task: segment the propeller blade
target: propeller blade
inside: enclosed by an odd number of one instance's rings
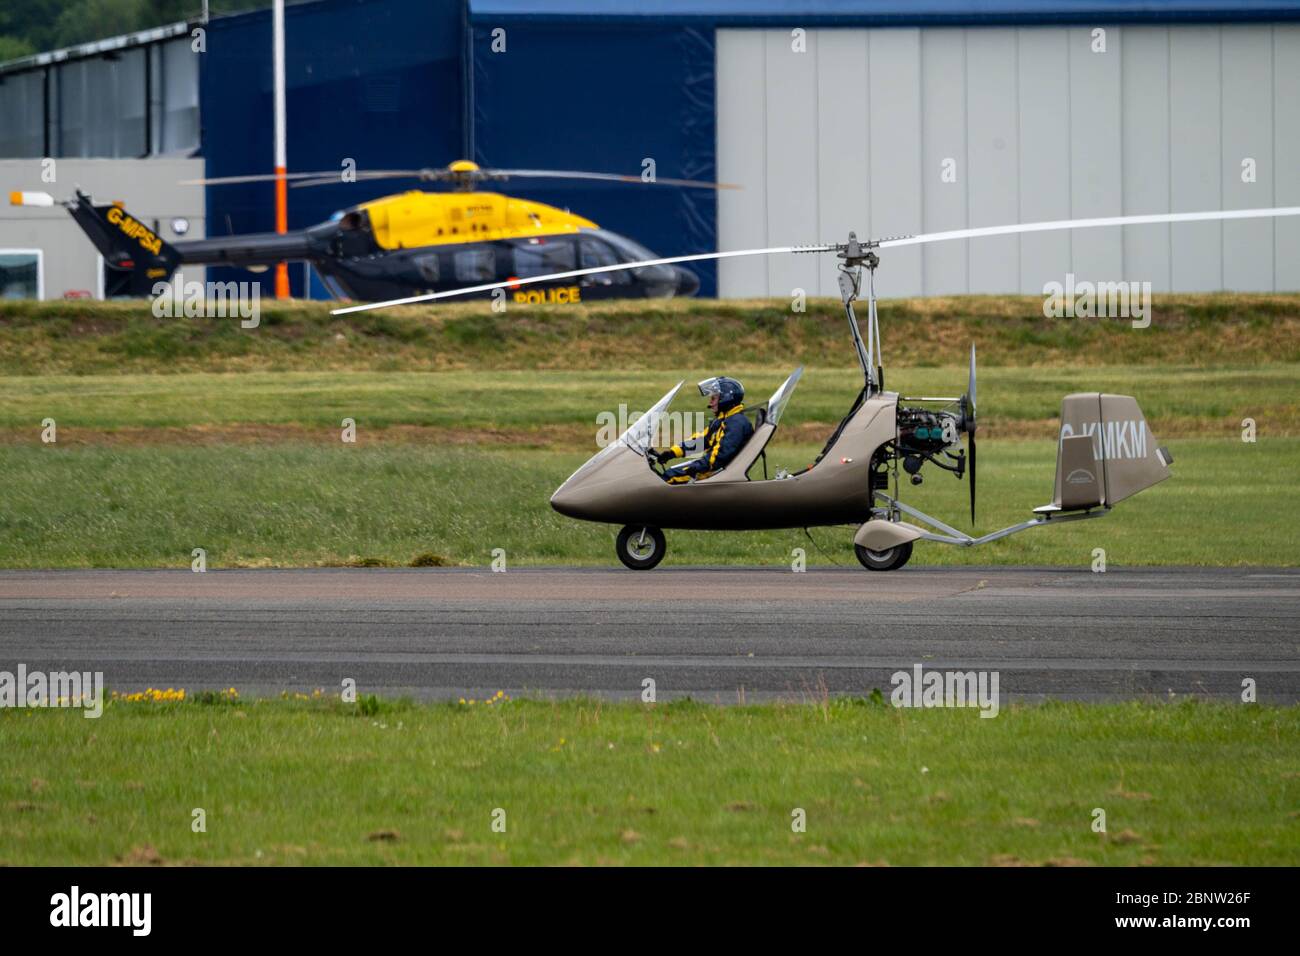
[[[971,344],[968,385],[968,393],[973,417],[977,403],[976,392],[976,354],[974,342]]]
[[[578,171],[514,169],[480,169],[476,175],[493,178],[557,178],[620,182],[651,185],[668,185],[691,188],[740,189],[740,185],[687,179],[659,178],[649,181],[644,180],[638,175],[631,175]]]
[[[1300,215],[1300,206],[1284,207],[1142,215],[1051,221],[962,229],[881,240],[877,245],[881,248],[898,247],[950,240],[976,238],[1046,231],[1114,226],[1262,218]]]
[[[748,256],[798,252],[822,252],[835,250],[835,245],[791,246],[697,254],[631,262],[531,277],[521,278],[472,286],[392,300],[357,305],[331,310],[331,314],[338,315],[435,300],[493,290],[499,288],[514,288],[522,285],[653,266]]]
[[[970,462],[969,463],[969,478],[971,521],[973,527],[975,523],[976,481],[976,441],[974,433],[972,431],[968,437]]]

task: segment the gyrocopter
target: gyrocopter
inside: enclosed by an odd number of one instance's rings
[[[648,453],[662,417],[684,383],[678,383],[619,437],[576,470],[554,493],[550,503],[559,513],[575,519],[622,525],[615,551],[626,567],[642,571],[656,566],[667,552],[663,529],[742,531],[856,525],[855,555],[867,570],[895,570],[906,564],[918,539],[965,547],[987,543],[1032,528],[1106,516],[1117,503],[1167,478],[1172,458],[1157,442],[1134,397],[1093,392],[1066,395],[1062,402],[1053,498],[1027,520],[975,538],[901,501],[900,472],[917,485],[927,464],[968,480],[972,523],[975,517],[977,405],[975,348],[972,344],[966,390],[958,397],[905,396],[886,389],[874,279],[880,250],[932,242],[1052,230],[1300,215],[1300,207],[1143,215],[1016,224],[862,241],[850,232],[847,242],[695,254],[574,271],[520,281],[547,281],[600,272],[751,255],[829,253],[837,255],[840,294],[864,385],[813,463],[799,471],[768,474],[765,452],[803,370],[797,368],[766,402],[742,409],[754,426],[751,438],[725,466],[697,480],[668,484]],[[484,291],[513,283],[494,283],[458,290],[333,310],[340,314]],[[853,306],[863,290],[864,270],[868,310],[865,341]]]

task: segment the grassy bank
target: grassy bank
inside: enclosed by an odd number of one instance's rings
[[[984,720],[973,710],[903,710],[861,699],[812,704],[715,708],[685,702],[668,705],[508,701],[490,704],[352,706],[323,701],[234,704],[111,704],[97,721],[73,711],[0,710],[0,864],[738,864],[1297,865],[1294,815],[1300,766],[1293,744],[1300,729],[1300,709],[1202,703],[1015,706]],[[1105,833],[1093,832],[1096,809],[1105,811]],[[193,830],[194,810],[203,810],[206,833]],[[806,819],[805,833],[791,829],[798,809]]]
[[[599,414],[643,411],[680,379],[692,383],[717,371],[701,364],[667,371],[548,371],[206,373],[73,376],[0,376],[0,443],[38,443],[43,419],[54,418],[63,444],[297,440],[337,442],[343,418],[356,420],[360,443],[423,440],[431,443],[547,445],[593,449]],[[1300,434],[1300,365],[1268,364],[1205,369],[1182,367],[986,368],[979,375],[981,436],[996,438],[1050,437],[1056,433],[1061,397],[1076,390],[1134,394],[1158,437],[1213,436],[1240,441],[1242,419],[1254,419],[1261,440]],[[861,382],[861,373],[845,368],[808,368],[800,382],[776,440],[823,441],[848,408]],[[957,395],[965,390],[965,367],[891,369],[887,383],[908,395]],[[740,377],[759,402],[772,393],[794,366],[730,366],[727,371]],[[689,383],[672,408],[690,414],[702,411],[702,399]]]
[[[783,362],[820,366],[853,364],[851,349],[839,300],[811,299],[805,313],[791,313],[789,300],[698,300],[606,302],[562,307],[516,307],[503,314],[493,313],[487,301],[389,310],[334,317],[325,303],[263,301],[259,328],[242,330],[237,319],[155,319],[147,302],[0,302],[0,374],[287,370],[569,369],[676,368],[703,364],[752,365]],[[1045,319],[1041,296],[981,296],[883,301],[879,311],[888,362],[920,367],[959,364],[975,340],[987,365],[1051,366],[1164,364],[1210,366],[1238,363],[1300,361],[1300,294],[1205,294],[1154,296],[1150,327],[1135,330],[1127,320]]]
[[[323,444],[104,447],[0,446],[0,486],[5,487],[5,508],[0,511],[0,567],[186,567],[194,547],[205,547],[211,567],[366,563],[405,565],[426,551],[451,564],[487,565],[493,548],[505,548],[511,564],[614,564],[612,527],[564,519],[549,508],[548,497],[588,452],[432,446],[418,443],[345,445]],[[1300,438],[1245,444],[1236,438],[1172,440],[1173,478],[1122,504],[1107,518],[1032,531],[973,550],[919,544],[913,563],[1090,564],[1093,548],[1105,548],[1111,566],[1146,564],[1300,565]],[[979,532],[1020,522],[1051,497],[1055,452],[1052,440],[988,442],[981,446]],[[804,547],[812,564],[828,560],[801,532],[723,533],[669,531],[668,564],[726,564],[789,565],[792,548]],[[905,495],[910,503],[967,529],[967,485],[938,472]],[[820,529],[813,536],[835,562],[852,563],[852,529]],[[772,450],[773,468],[809,462],[820,446],[787,444]]]

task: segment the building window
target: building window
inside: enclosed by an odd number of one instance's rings
[[[43,268],[42,251],[36,250],[0,249],[0,299],[43,299]]]

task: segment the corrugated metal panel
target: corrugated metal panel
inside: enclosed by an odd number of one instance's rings
[[[1300,26],[1280,25],[1272,28],[1273,53],[1272,62],[1274,67],[1272,104],[1274,140],[1273,160],[1267,174],[1272,180],[1275,202],[1280,205],[1300,205],[1300,176],[1296,175],[1300,153],[1300,74]],[[1293,218],[1274,222],[1274,286],[1276,290],[1293,289],[1300,285],[1295,275],[1300,258],[1300,220]]]
[[[718,31],[718,157],[720,177],[747,187],[720,202],[720,249],[843,239],[849,228],[873,236],[1076,217],[1300,204],[1300,96],[1300,26],[1242,25],[1106,27],[1104,52],[1089,27],[807,30],[805,53],[791,51],[791,31]],[[1040,292],[1072,271],[1079,279],[1151,281],[1155,290],[1300,290],[1300,223],[1261,221],[1147,226],[947,243],[889,253],[879,286],[882,295]],[[751,261],[720,263],[721,295],[787,295],[798,287],[834,295],[834,272],[824,260],[815,266],[800,257],[781,257],[761,267]],[[1254,159],[1255,182],[1242,182],[1245,159]]]
[[[1072,212],[1071,168],[1067,160],[1075,134],[1071,121],[1070,30],[1062,28],[1030,28],[1017,30],[1020,125],[1025,134],[1020,137],[1019,177],[1019,218],[1024,221],[1047,221],[1071,218]],[[1019,242],[1018,290],[1029,295],[1040,292],[1044,275],[1059,275],[1062,263],[1071,261],[1071,233],[1044,233]],[[942,276],[927,277],[938,287],[942,285]]]
[[[1122,139],[1125,144],[1123,168],[1123,213],[1127,215],[1166,213],[1171,211],[1170,159],[1172,154],[1169,103],[1169,33],[1163,27],[1125,30],[1121,60],[1122,84]],[[1147,225],[1122,228],[1122,239],[1126,266],[1132,273],[1152,282],[1153,291],[1170,291],[1172,279],[1170,225]]]

